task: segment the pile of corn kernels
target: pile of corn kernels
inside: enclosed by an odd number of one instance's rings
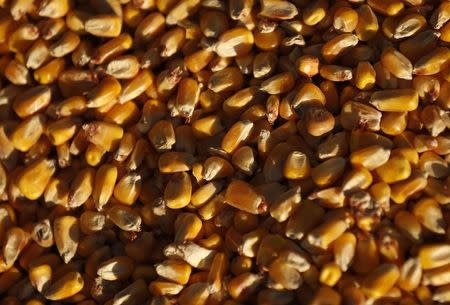
[[[450,303],[450,2],[441,0],[4,0],[0,2],[0,305],[99,305],[426,305]]]

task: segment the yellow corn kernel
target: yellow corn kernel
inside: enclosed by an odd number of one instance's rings
[[[49,106],[48,110],[58,118],[71,116],[83,114],[87,109],[87,105],[86,107],[87,102],[85,97],[81,96],[74,96],[64,100],[60,103],[52,107],[52,105]]]
[[[450,264],[450,245],[443,243],[436,243],[434,244],[430,244],[424,245],[419,248],[418,256],[423,269],[427,270],[444,266]]]
[[[177,111],[182,117],[189,118],[192,116],[194,109],[198,103],[200,92],[201,86],[193,79],[189,78],[185,78],[181,80],[178,86],[178,90],[176,100],[175,107]]]
[[[48,41],[57,37],[61,35],[67,29],[65,20],[62,18],[58,18],[54,19],[44,19],[40,25],[40,31],[43,39],[47,41]],[[69,16],[71,15],[70,12],[67,20],[69,21]],[[69,22],[67,22],[67,26],[69,24],[73,25]]]
[[[446,226],[445,222],[440,205],[437,201],[431,198],[425,198],[427,197],[421,199],[413,205],[412,212],[419,222],[427,229],[437,234],[444,234],[445,232]]]
[[[42,159],[38,159],[24,168],[19,175],[17,183],[21,193],[27,198],[31,200],[35,200],[39,198],[44,192],[46,186],[55,172],[56,168],[56,163],[54,160]]]
[[[370,274],[363,280],[362,287],[363,292],[369,297],[374,298],[378,298],[384,296],[395,284],[400,276],[400,272],[397,266],[392,264],[383,264],[378,267]]]
[[[7,42],[9,50],[15,53],[24,53],[33,43],[39,36],[39,29],[33,24],[26,22],[21,25],[11,30],[14,30],[10,34]]]
[[[128,279],[131,275],[133,271],[134,267],[134,263],[132,259],[126,256],[117,256],[105,261],[98,267],[97,271],[97,275],[104,279],[109,281],[124,280]]]
[[[152,13],[147,15],[137,24],[137,27],[135,33],[135,37],[137,42],[142,43],[150,42],[152,38],[159,34],[165,27],[165,16],[157,11]],[[138,14],[142,11],[137,11]]]
[[[84,130],[89,141],[94,144],[97,145],[107,151],[112,151],[119,145],[120,141],[123,136],[123,129],[119,126],[115,124],[99,121],[96,121],[83,125],[83,130]]]
[[[341,270],[345,272],[347,271],[351,264],[355,255],[356,249],[356,245],[357,239],[353,233],[348,232],[341,235],[333,244],[334,261],[336,266]]]
[[[331,63],[343,53],[348,49],[355,46],[358,42],[358,37],[352,34],[348,33],[343,33],[333,38],[325,43],[322,47],[321,53],[327,63]]]
[[[26,66],[14,59],[8,62],[4,70],[4,75],[7,79],[8,80],[15,85],[26,85],[30,83],[31,79],[29,71]]]
[[[403,148],[397,148],[393,149],[391,155],[392,157],[397,156],[404,158],[412,165],[415,166],[417,166],[419,161],[419,156],[417,152],[414,148],[409,148],[405,147]]]
[[[130,101],[134,99],[146,91],[145,90],[152,85],[154,81],[154,76],[149,70],[145,69],[139,72],[135,77],[129,80],[123,85],[122,90],[118,98],[118,102],[123,104],[124,103]]]
[[[337,31],[346,32],[352,32],[356,27],[358,23],[358,15],[356,11],[350,8],[346,7],[339,7],[334,14],[333,26]]]
[[[290,179],[301,179],[305,178],[309,176],[311,171],[308,157],[303,153],[299,151],[294,151],[289,153],[284,164],[284,168],[283,170],[285,178]]]
[[[372,0],[368,1],[368,3],[369,7],[370,6],[376,11],[386,16],[395,16],[399,14],[403,9],[404,7],[404,3],[400,1],[391,1],[387,2],[382,0]]]
[[[141,224],[142,220],[137,211],[128,206],[117,204],[110,208],[107,212],[109,219],[117,226],[121,229],[125,231],[138,232],[141,228]]]
[[[206,181],[210,181],[216,179],[227,177],[231,177],[234,173],[234,169],[230,162],[223,158],[214,156],[205,160],[203,165],[202,176]]]
[[[58,86],[60,90],[62,95],[66,98],[71,97],[77,95],[84,94],[92,88],[98,84],[97,76],[94,71],[88,70],[72,69],[68,69],[61,72],[58,78]]]
[[[173,126],[171,122],[166,120],[161,120],[154,125],[150,130],[148,134],[148,138],[157,151],[162,152],[170,150],[175,143],[176,142],[175,133]]]
[[[113,194],[115,199],[119,202],[125,205],[133,205],[138,198],[141,192],[142,184],[142,179],[140,174],[131,172],[123,176],[117,183],[114,188]]]
[[[174,226],[176,233],[174,239],[175,242],[182,242],[186,240],[192,240],[196,238],[202,228],[202,222],[199,217],[192,213],[183,213],[179,215],[175,221]]]
[[[92,59],[90,63],[97,64],[101,64],[115,56],[123,53],[127,50],[131,48],[133,41],[132,37],[126,33],[122,33],[117,37],[113,38],[97,48],[95,55]]]
[[[296,6],[289,2],[273,0],[270,0],[262,2],[262,6],[261,10],[260,15],[266,17],[270,19],[287,20],[291,19],[297,15],[298,13]],[[251,9],[251,1],[244,1],[245,5],[245,9],[238,6],[239,1],[235,1],[236,4],[233,6],[233,10],[230,10],[233,12],[232,19],[239,20],[239,16],[242,17],[242,14],[248,14]],[[245,10],[245,13],[242,11]]]
[[[350,158],[350,162],[355,166],[362,166],[370,170],[373,170],[381,166],[387,162],[389,158],[390,154],[390,150],[386,149],[379,145],[375,145],[357,150],[351,153]]]
[[[398,112],[412,111],[418,108],[418,100],[419,100],[417,92],[413,89],[394,89],[390,90],[386,90],[374,92],[371,97],[371,104],[375,106],[379,111]]]
[[[324,107],[320,106],[310,106],[306,111],[304,119],[306,127],[307,132],[311,135],[315,137],[319,137],[324,135],[328,133],[334,129],[335,125],[335,119],[333,115]]]
[[[391,47],[384,49],[381,55],[381,62],[384,67],[392,74],[396,77],[401,79],[412,80],[412,72],[413,68],[411,63],[408,58],[401,53],[395,49]]]
[[[11,266],[18,259],[19,255],[23,255],[22,251],[25,247],[30,239],[28,233],[18,227],[11,227],[6,233],[4,237],[2,251],[2,258],[7,266]]]
[[[299,288],[302,285],[303,281],[302,277],[299,271],[293,263],[298,263],[296,262],[287,261],[286,256],[288,255],[281,255],[270,263],[268,272],[270,279],[274,286],[290,290],[294,290]]]
[[[221,57],[233,57],[240,56],[244,55],[250,51],[253,46],[254,42],[254,37],[251,31],[241,27],[236,27],[238,28],[231,29],[221,34],[215,48],[215,52]]]
[[[240,210],[242,210],[252,214],[259,214],[265,211],[267,207],[264,197],[257,193],[252,186],[243,181],[239,180],[233,180],[228,186],[225,195],[225,201],[232,206]]]
[[[448,48],[441,47],[437,47],[432,51],[422,57],[415,63],[413,73],[419,75],[432,75],[438,73],[444,69],[449,59],[450,55]]]
[[[320,1],[313,2],[304,8],[302,16],[303,16],[303,21],[306,25],[311,26],[318,24],[321,20],[325,18],[328,7],[328,1],[324,0],[318,0]]]
[[[215,115],[211,115],[197,120],[192,123],[192,130],[194,134],[194,136],[201,139],[202,138],[206,138],[217,135],[219,133],[224,129],[219,116]]]
[[[375,84],[376,78],[376,73],[372,65],[368,62],[359,62],[357,66],[356,70],[354,74],[354,78],[355,84],[358,89],[364,90],[368,90],[372,89]]]
[[[251,121],[239,121],[233,125],[228,131],[223,138],[221,146],[224,151],[228,153],[231,153],[240,146],[245,143],[250,135],[254,125]]]
[[[158,166],[161,173],[171,173],[182,172],[191,170],[195,160],[192,154],[184,152],[176,152],[170,151],[172,152],[166,152],[162,154],[159,158],[158,162]]]
[[[129,125],[137,121],[139,117],[139,110],[135,102],[131,101],[122,104],[114,104],[112,108],[107,112],[104,118],[104,121],[114,123],[121,126],[125,125]]]
[[[449,173],[449,169],[446,161],[433,152],[429,151],[422,153],[419,159],[419,169],[426,173],[430,176],[434,178],[443,178],[447,177]]]
[[[161,54],[160,52],[161,57],[169,57],[173,55],[179,51],[184,43],[186,38],[186,30],[181,27],[177,26],[164,33],[160,39],[160,44]]]
[[[227,287],[230,294],[233,298],[239,301],[247,299],[258,287],[262,280],[261,276],[250,272],[246,272],[239,275],[231,279],[228,283]]]
[[[330,287],[332,287],[336,285],[336,284],[340,279],[342,275],[342,273],[340,267],[335,263],[326,263],[322,268],[319,279],[321,283]]]
[[[109,164],[102,164],[97,171],[95,177],[93,193],[92,195],[95,203],[98,210],[102,210],[102,207],[106,205],[111,197],[113,193],[114,187],[115,186],[118,174],[118,171],[116,166]]]
[[[76,272],[69,272],[50,286],[44,295],[47,299],[54,301],[61,300],[72,296],[76,294],[83,289],[84,281],[80,273]]]
[[[36,114],[27,118],[23,121],[18,124],[12,132],[10,136],[10,140],[16,149],[24,152],[29,150],[39,139],[44,132],[46,120],[44,115],[40,114]]]
[[[404,234],[410,239],[416,242],[420,242],[422,238],[422,229],[421,225],[416,217],[412,214],[406,211],[399,211],[395,216],[395,224],[400,230]]]
[[[43,85],[45,85],[50,84],[55,82],[60,74],[65,68],[65,60],[61,58],[55,58],[53,60],[39,68],[40,69],[35,70],[33,75],[35,80],[39,83]]]
[[[174,173],[171,178],[167,184],[164,191],[164,199],[168,207],[174,209],[178,209],[182,208],[186,206],[190,203],[191,199],[192,191],[192,184],[190,176],[186,172]]]
[[[193,73],[197,73],[199,72],[208,65],[213,58],[214,54],[214,52],[210,50],[205,49],[201,49],[196,52],[185,57],[186,67]]]
[[[234,152],[232,156],[232,164],[240,171],[248,175],[251,175],[256,169],[257,164],[256,161],[256,153],[253,149],[248,146],[244,146],[239,148],[235,151]]]
[[[239,90],[224,101],[222,107],[225,113],[231,116],[238,115],[242,113],[244,109],[248,107],[257,96],[257,92],[256,87],[252,86],[247,88]]]
[[[274,29],[271,31],[265,31],[262,29],[254,29],[254,42],[255,46],[261,50],[265,51],[269,51],[276,50],[280,45],[284,37],[284,32],[278,29]],[[304,45],[303,37],[300,36],[299,44]]]
[[[306,83],[301,86],[294,98],[291,104],[294,109],[305,107],[312,105],[320,104],[325,105],[326,103],[326,98],[324,94],[321,89],[312,83]]]
[[[47,127],[47,135],[50,141],[54,145],[60,145],[70,140],[75,134],[80,124],[80,120],[75,117],[66,117],[53,122],[49,123]]]
[[[300,187],[294,187],[283,193],[282,193],[278,199],[272,202],[269,209],[270,215],[274,218],[279,222],[283,222],[287,220],[292,214],[297,207],[301,200]]]
[[[220,291],[222,288],[222,281],[224,275],[225,275],[228,268],[228,263],[227,258],[224,253],[217,253],[214,258],[212,262],[210,271],[209,272],[207,281],[210,286],[212,291],[215,292]]]
[[[80,39],[79,35],[71,31],[65,31],[64,34],[49,47],[50,53],[53,57],[60,58],[64,57],[64,56],[69,54],[75,50],[78,46],[80,43]]]
[[[354,101],[348,101],[342,106],[341,111],[340,118],[340,122],[343,127],[348,130],[353,130],[362,126],[367,129],[374,131],[378,131],[380,128],[380,123],[382,116],[381,112],[377,110],[372,106]]]
[[[401,39],[412,36],[424,28],[428,21],[421,15],[417,13],[412,13],[404,16],[398,23],[395,27],[393,38],[397,39]]]
[[[52,271],[51,266],[47,264],[43,264],[39,265],[33,266],[29,268],[29,278],[31,283],[35,289],[41,293],[49,287],[51,279]]]
[[[184,287],[182,285],[170,282],[168,282],[161,280],[154,280],[156,281],[152,281],[149,285],[148,288],[151,294],[156,296],[165,295],[176,295],[181,292],[181,291]]]
[[[437,288],[434,292],[432,297],[433,301],[435,301],[441,303],[448,303],[450,300],[450,285],[446,284],[448,285],[441,286]]]
[[[43,17],[52,18],[54,18],[52,19],[64,17],[68,12],[70,8],[70,4],[68,0],[56,1],[58,0],[45,0],[47,1],[42,1],[39,6],[38,11],[39,16]]]
[[[373,179],[372,175],[369,170],[364,167],[359,167],[361,168],[356,168],[351,171],[345,176],[343,181],[342,184],[342,191],[349,191],[359,189],[367,189],[372,183]]]
[[[410,177],[411,173],[411,166],[407,159],[400,156],[392,156],[387,162],[379,167],[375,170],[378,176],[385,182],[389,184],[404,180]]]
[[[371,39],[378,31],[379,27],[378,21],[376,16],[372,10],[371,6],[366,4],[362,4],[357,10],[358,14],[358,23],[355,29],[356,34],[361,41],[367,41]]]
[[[216,195],[221,190],[223,186],[223,182],[219,181],[211,181],[213,182],[209,182],[202,186],[197,189],[192,195],[191,202],[194,206],[199,207],[205,204],[206,203]]]
[[[89,63],[93,56],[94,52],[93,46],[91,42],[87,41],[81,41],[77,48],[72,52],[71,57],[74,66],[85,66]]]
[[[81,214],[80,219],[80,227],[81,231],[85,234],[92,234],[100,231],[105,228],[106,221],[106,217],[103,213],[94,211],[86,211]],[[88,251],[90,253],[85,255],[87,256],[97,249],[97,244],[103,239],[96,235],[92,235],[92,251]],[[81,255],[80,251],[84,248],[91,248],[88,246],[84,246],[84,242],[86,241],[87,237],[81,241],[79,247],[78,251]]]
[[[225,201],[223,196],[221,195],[217,195],[214,197],[208,202],[199,209],[199,214],[203,220],[209,220],[211,219],[220,213],[220,211],[226,207]]]
[[[345,232],[348,227],[348,223],[344,219],[340,219],[336,218],[337,219],[331,219],[321,224],[308,233],[306,237],[309,244],[313,246],[317,247],[321,249],[327,249],[333,241],[334,241],[338,238]]]
[[[68,203],[69,207],[75,208],[80,206],[84,204],[91,195],[92,193],[95,175],[95,169],[88,167],[79,171],[75,178],[71,183],[69,193]]]
[[[96,15],[87,19],[84,25],[84,30],[90,34],[99,37],[116,37],[120,35],[122,27],[122,19],[120,16],[112,15]]]
[[[162,262],[156,265],[156,273],[160,276],[168,280],[170,280],[181,285],[184,285],[188,283],[191,273],[191,269],[192,269],[190,265],[182,261],[178,260],[169,259]]]
[[[89,143],[85,151],[85,159],[87,164],[93,167],[95,167],[99,165],[102,160],[103,157],[106,153],[106,151],[102,148],[92,143]]]
[[[124,55],[116,58],[109,62],[106,66],[105,72],[109,75],[115,78],[120,79],[130,79],[134,77],[138,74],[139,70],[139,63],[137,57],[133,55]]]
[[[321,286],[317,291],[316,293],[312,299],[309,304],[312,305],[322,305],[326,304],[333,305],[337,305],[341,304],[342,297],[341,296],[338,292],[331,288],[326,286]]]
[[[331,187],[323,189],[322,189],[316,192],[311,193],[308,199],[313,200],[314,200],[322,206],[324,206],[330,208],[335,208],[342,207],[344,206],[345,196],[343,191],[341,187]]]
[[[341,177],[344,172],[345,167],[346,163],[345,159],[341,157],[335,157],[327,160],[319,164],[319,165],[312,169],[311,176],[315,184],[321,187],[326,187],[331,185]]]
[[[407,291],[414,291],[419,285],[421,281],[422,275],[422,268],[420,262],[417,258],[411,258],[404,262],[400,269],[400,276],[398,282],[398,286],[403,289]]]
[[[208,87],[211,90],[216,93],[224,92],[229,91],[234,91],[240,89],[242,86],[244,81],[243,76],[238,68],[234,67],[228,67],[224,69],[216,72],[209,78]]]
[[[63,216],[56,219],[53,224],[54,236],[55,242],[59,253],[63,260],[67,264],[75,256],[77,249],[79,241],[80,235],[79,222],[77,218],[73,216]]]
[[[394,202],[400,204],[405,202],[405,201],[416,193],[422,190],[427,186],[427,180],[422,173],[413,173],[409,178],[403,181],[398,182],[392,185],[391,198]]]
[[[110,301],[105,303],[105,304],[109,303],[114,304],[123,304],[128,300],[132,300],[138,304],[144,303],[149,297],[149,290],[146,283],[143,279],[138,279],[123,289],[116,293]]]
[[[45,86],[37,86],[29,89],[16,97],[13,103],[13,108],[16,113],[20,118],[24,118],[33,114],[43,109],[49,105],[51,98],[51,92],[49,87]]]
[[[121,85],[117,79],[111,76],[106,76],[101,82],[87,93],[87,108],[98,108],[104,106],[112,101],[116,101],[121,91]]]
[[[448,183],[447,181],[447,185],[443,182],[439,180],[430,177],[429,179],[428,177],[428,182],[426,187],[424,190],[427,195],[432,197],[437,200],[440,204],[446,204],[450,202],[450,193],[448,187]]]
[[[422,283],[423,285],[440,286],[446,285],[449,284],[448,277],[448,275],[450,271],[450,265],[446,265],[441,267],[430,270],[428,270],[423,274]]]
[[[32,239],[40,246],[46,248],[50,248],[54,243],[52,228],[48,219],[44,219],[34,224],[31,233],[31,239]]]
[[[408,112],[385,112],[382,117],[380,125],[381,129],[385,134],[394,136],[402,133],[406,130],[408,122]]]
[[[347,67],[335,65],[323,65],[320,69],[319,73],[323,78],[334,82],[338,82],[351,80],[353,77],[353,73],[351,69]]]

